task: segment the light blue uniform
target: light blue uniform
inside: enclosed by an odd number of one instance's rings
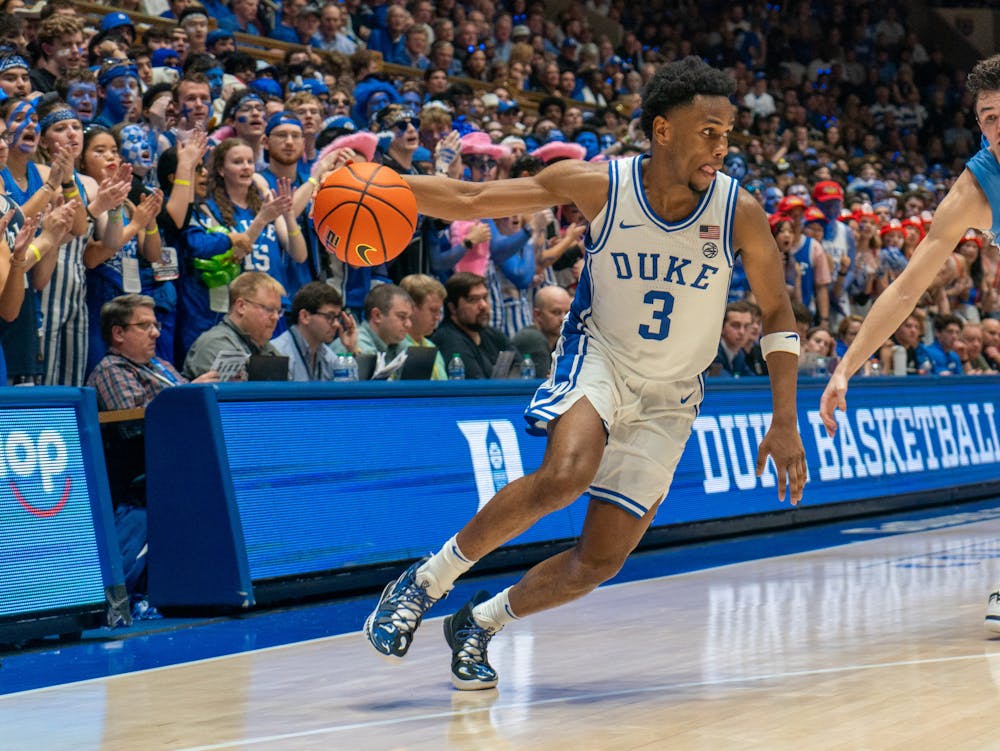
[[[558,342],[550,378],[539,387],[525,413],[530,432],[540,433],[551,420],[566,412],[579,398],[586,397],[604,421],[609,442],[590,490],[591,497],[618,505],[636,516],[642,516],[668,489],[705,391],[702,374],[716,356],[733,266],[732,228],[739,183],[719,172],[693,212],[682,221],[668,222],[657,215],[647,199],[642,182],[643,156],[610,162],[608,201],[587,232],[585,267]]]
[[[992,226],[988,228],[976,228],[987,230],[992,233],[994,239],[1000,238],[1000,165],[988,148],[984,147],[971,158],[966,166],[970,170],[984,192],[990,204],[992,212]]]

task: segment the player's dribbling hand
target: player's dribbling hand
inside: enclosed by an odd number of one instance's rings
[[[763,473],[769,456],[774,463],[777,477],[777,488],[779,501],[784,502],[787,487],[791,505],[797,505],[802,498],[807,472],[804,449],[799,433],[794,425],[782,428],[773,422],[759,445],[756,467],[756,476],[760,477]]]
[[[820,400],[820,416],[830,438],[836,433],[837,425],[834,414],[836,409],[846,412],[847,379],[836,370],[831,376]]]

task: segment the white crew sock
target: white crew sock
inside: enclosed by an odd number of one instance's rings
[[[472,567],[476,561],[471,560],[463,555],[457,544],[457,535],[455,535],[436,553],[430,557],[428,561],[418,568],[416,574],[416,579],[427,591],[429,595],[435,598],[440,598],[450,591],[455,581]]]
[[[475,606],[472,612],[473,618],[481,627],[494,633],[500,630],[508,623],[518,619],[511,609],[509,601],[510,586],[498,594],[486,601]]]

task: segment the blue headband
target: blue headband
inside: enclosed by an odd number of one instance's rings
[[[128,63],[117,64],[100,72],[98,76],[98,84],[105,87],[116,78],[126,76],[130,76],[138,80],[138,75],[137,68],[134,64]]]
[[[79,120],[78,115],[70,109],[63,108],[59,108],[52,111],[40,120],[39,124],[41,132],[45,132],[51,126],[58,122],[66,120]]]
[[[287,124],[293,125],[301,129],[303,127],[301,122],[297,117],[290,113],[286,112],[282,112],[272,115],[268,121],[265,130],[265,135],[269,136],[276,127]]]
[[[19,55],[14,54],[0,58],[0,73],[4,72],[10,69],[19,67],[30,71],[30,67],[24,58]]]

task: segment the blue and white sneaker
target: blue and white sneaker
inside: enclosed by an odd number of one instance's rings
[[[989,596],[985,620],[986,629],[996,633],[1000,633],[1000,591],[994,591]]]
[[[412,642],[413,635],[420,623],[424,614],[441,598],[434,598],[428,594],[425,587],[416,581],[416,570],[429,559],[425,558],[412,564],[396,581],[387,584],[375,609],[366,620],[364,627],[365,636],[374,649],[383,655],[401,657],[405,656]]]
[[[465,691],[489,689],[497,686],[498,676],[488,661],[487,650],[489,641],[496,632],[482,627],[473,618],[472,611],[475,606],[491,597],[490,593],[480,590],[458,612],[444,619],[444,635],[453,655],[451,670],[451,682],[456,689]]]

